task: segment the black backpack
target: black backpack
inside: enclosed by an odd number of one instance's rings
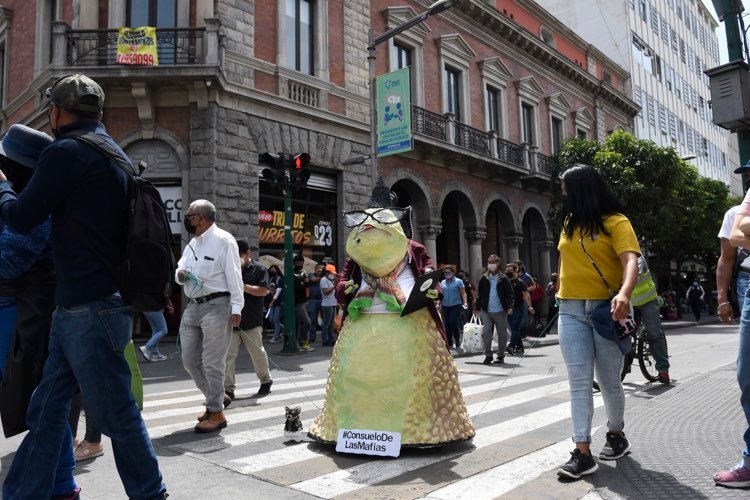
[[[691,301],[699,300],[701,296],[701,290],[700,288],[695,286],[696,285],[692,285],[688,293],[688,299]]]
[[[72,221],[68,220],[78,236],[99,258],[113,274],[118,285],[121,296],[136,311],[159,311],[164,309],[169,302],[175,267],[175,260],[171,246],[171,231],[166,210],[160,194],[153,184],[141,176],[146,165],[141,162],[137,170],[131,162],[106,140],[94,132],[72,132],[63,136],[76,139],[93,147],[105,155],[116,165],[126,173],[130,179],[127,196],[127,221],[125,258],[121,263],[113,265],[93,248],[88,239]]]

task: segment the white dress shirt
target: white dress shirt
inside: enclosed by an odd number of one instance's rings
[[[186,295],[191,298],[195,298],[213,293],[229,291],[232,314],[240,314],[244,305],[243,284],[241,274],[241,264],[238,247],[235,238],[229,233],[212,224],[204,233],[193,238],[185,249],[177,265],[175,276],[177,283],[181,284]],[[188,280],[183,283],[179,281],[179,273],[184,270],[188,271],[197,278],[197,283],[192,280]]]

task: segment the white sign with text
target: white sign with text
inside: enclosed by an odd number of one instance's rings
[[[353,429],[339,429],[336,450],[338,452],[398,457],[400,453],[401,443],[401,434],[397,432]]]
[[[161,196],[166,208],[172,234],[180,235],[182,230],[182,217],[183,213],[182,194],[182,186],[156,186]]]

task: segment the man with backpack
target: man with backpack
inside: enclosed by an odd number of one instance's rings
[[[128,189],[131,184],[127,174],[98,148],[79,140],[74,135],[93,133],[124,157],[124,153],[114,142],[100,121],[105,97],[102,88],[90,78],[80,74],[61,77],[47,91],[50,127],[57,140],[43,151],[34,174],[22,194],[18,195],[0,172],[0,219],[15,230],[24,231],[38,225],[51,214],[53,254],[57,276],[56,305],[43,378],[31,399],[28,412],[29,431],[17,451],[3,486],[3,497],[17,499],[51,498],[56,466],[63,444],[70,402],[78,383],[90,402],[92,415],[106,435],[112,438],[117,467],[127,495],[132,498],[166,498],[166,490],[146,428],[130,388],[130,370],[123,352],[132,337],[132,310],[119,293],[120,287],[113,269],[125,261]],[[77,490],[65,498],[79,498]]]
[[[700,321],[705,291],[697,279],[696,279],[686,292],[686,298],[692,309],[696,322]]]

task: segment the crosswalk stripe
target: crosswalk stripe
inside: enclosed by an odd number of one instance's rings
[[[246,475],[283,464],[297,463],[320,455],[320,451],[312,451],[308,448],[290,447],[233,460],[230,464],[230,468]],[[486,402],[476,403],[468,407],[470,415],[476,415],[479,411],[488,412],[511,407],[554,394],[567,389],[567,381],[527,390],[522,393],[513,394],[492,400],[483,411]],[[219,437],[207,440],[207,448],[211,449],[227,439]],[[265,435],[272,434],[273,429],[276,429],[278,438],[282,436],[281,426],[276,426],[260,430]],[[257,440],[252,431],[247,433],[253,440]],[[518,381],[513,385],[519,385],[524,382]],[[234,442],[238,444],[248,444],[239,442],[239,439]],[[525,376],[517,379],[529,378]]]
[[[457,451],[435,456],[404,456],[392,461],[373,461],[290,485],[291,488],[314,495],[328,498],[350,493],[396,477],[402,474],[440,462],[448,460],[465,452]],[[565,419],[570,418],[570,403],[566,402],[513,419],[478,429],[472,444],[478,449],[495,444]],[[602,397],[597,395],[594,399],[594,408],[604,405]]]
[[[301,390],[302,394],[288,393],[279,394],[273,393],[258,400],[258,402],[264,405],[274,402],[305,398],[316,401],[321,401],[322,397],[313,399],[312,396],[320,396],[325,394],[325,387],[326,381],[315,381],[314,385],[321,385],[321,387],[314,389]],[[144,411],[142,415],[145,421],[191,414],[199,414],[206,410],[203,405],[195,405],[188,407],[181,407],[150,411]],[[549,377],[549,376],[530,375],[525,379],[518,377],[509,380],[504,384],[509,387],[514,379],[529,381]],[[467,382],[481,379],[486,377],[480,375],[468,375],[462,381]],[[159,403],[169,404],[170,399],[159,400]],[[499,382],[495,381],[485,386],[495,386]],[[195,398],[190,401],[198,401],[203,399],[201,395],[200,399]],[[289,405],[296,405],[300,403],[289,403]],[[514,382],[517,384],[526,382]],[[154,404],[156,408],[160,404]]]
[[[150,392],[144,395],[144,401],[157,401],[161,398],[179,394],[193,393],[196,396],[202,398],[200,391],[195,386],[188,389],[182,389],[159,392]],[[286,387],[284,384],[289,384],[288,387],[294,387],[298,379],[307,379],[314,378],[318,381],[326,381],[327,373],[310,373],[306,374],[295,374],[294,377],[285,376],[284,379],[289,382],[280,382],[275,380],[276,388]],[[248,382],[237,382],[236,385],[239,388],[258,386],[259,382],[257,380]],[[281,372],[273,371],[272,375],[279,377]]]
[[[540,476],[546,472],[555,469],[565,462],[565,455],[573,447],[569,438],[558,442],[485,471],[471,476],[434,491],[425,496],[424,500],[447,500],[466,499],[475,500],[494,499]],[[599,430],[600,426],[591,430],[593,435]],[[486,487],[491,484],[491,488]]]

